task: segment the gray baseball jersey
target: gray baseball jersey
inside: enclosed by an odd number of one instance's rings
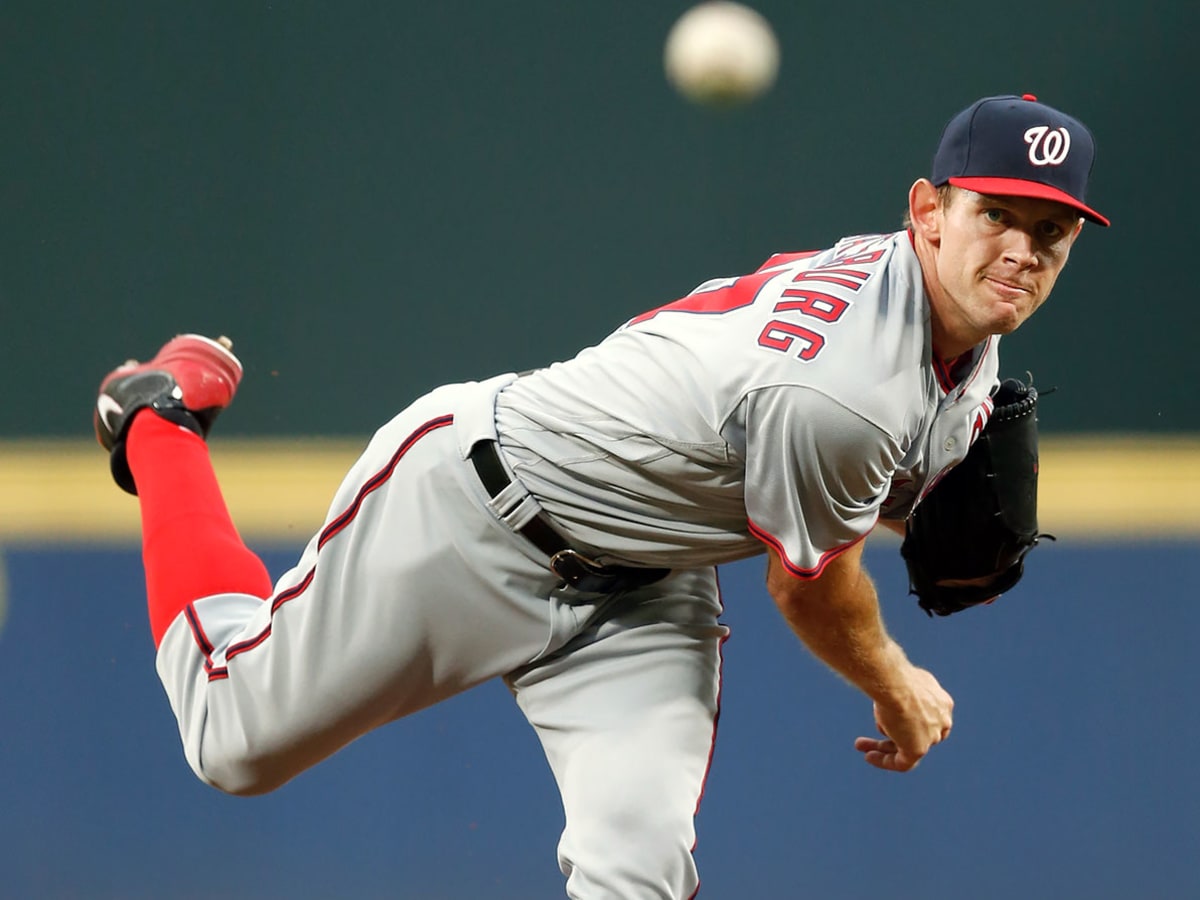
[[[500,443],[519,477],[568,535],[613,559],[674,567],[720,563],[761,552],[763,542],[774,547],[794,574],[814,575],[835,552],[867,534],[881,515],[902,519],[944,470],[961,460],[988,417],[998,367],[995,338],[980,346],[950,372],[931,356],[928,311],[920,268],[907,233],[847,238],[826,252],[773,257],[754,275],[709,281],[676,303],[637,317],[594,349],[513,382],[497,398]]]
[[[903,233],[847,239],[821,253],[774,257],[753,275],[710,282],[673,304],[637,317],[592,349],[535,373],[442,387],[419,399],[379,430],[336,492],[326,522],[268,600],[229,593],[192,602],[162,637],[157,668],[179,722],[187,760],[202,779],[237,794],[270,790],[373,728],[495,677],[503,678],[541,740],[562,797],[566,823],[558,850],[570,897],[689,897],[696,889],[694,818],[711,754],[720,684],[721,608],[714,565],[774,547],[796,577],[815,577],[831,557],[866,535],[880,515],[902,518],[947,467],[959,460],[986,420],[997,367],[995,339],[946,370],[931,354],[928,303],[909,236]],[[547,556],[518,531],[540,515],[577,547],[605,560],[673,569],[663,580],[604,596],[568,588],[549,570]],[[480,441],[497,441],[512,482],[493,496],[471,463],[470,450]]]

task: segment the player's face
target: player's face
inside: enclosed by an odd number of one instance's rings
[[[1077,213],[1063,204],[1034,198],[988,196],[957,189],[935,211],[937,238],[936,271],[940,297],[933,297],[942,328],[971,346],[988,335],[1012,333],[1048,298],[1082,225]]]

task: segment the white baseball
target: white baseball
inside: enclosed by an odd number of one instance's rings
[[[676,21],[667,36],[664,54],[664,63],[668,81],[686,97],[695,102],[708,105],[734,105],[747,102],[765,93],[774,84],[779,68],[780,48],[772,27],[762,15],[743,4],[726,0],[708,0],[691,8]]]

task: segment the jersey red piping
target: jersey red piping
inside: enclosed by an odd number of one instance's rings
[[[976,365],[964,383],[964,391],[969,387],[982,371],[982,363],[987,354],[994,339],[995,335],[989,335],[984,342],[984,348]]]
[[[949,365],[940,358],[935,356],[933,362],[933,368],[938,385],[943,394],[948,394],[955,388],[955,383],[949,369]]]
[[[204,668],[210,681],[223,679],[228,677],[227,670],[223,667],[218,668],[213,664],[211,655],[214,649],[213,645],[206,635],[195,611],[193,604],[188,604],[184,611],[194,640],[205,657]]]
[[[810,569],[803,568],[792,562],[787,556],[780,541],[748,520],[748,526],[752,535],[775,550],[781,562],[786,570],[795,577],[807,580],[817,578],[821,575],[829,563],[842,553],[851,548],[865,538],[865,534],[846,544],[833,548],[822,555],[814,568]]]
[[[949,364],[935,356],[933,360],[933,368],[943,394],[949,394],[957,385],[951,373],[951,369],[956,365],[957,359]],[[994,336],[989,335],[984,342],[984,349],[972,370],[963,383],[965,389],[979,375],[982,361],[986,356]]]
[[[358,514],[366,497],[387,482],[393,474],[398,463],[420,439],[433,431],[454,423],[453,415],[445,415],[426,422],[404,440],[385,466],[364,483],[347,509],[329,522],[322,531],[317,542],[318,553],[332,538],[344,530]],[[212,661],[213,646],[201,626],[193,604],[189,604],[185,611],[195,641],[205,658],[204,666],[210,682],[229,677],[226,666],[215,666]],[[271,617],[286,603],[303,594],[314,580],[317,561],[298,584],[280,592],[271,601]],[[272,625],[269,621],[265,628],[252,638],[231,644],[225,652],[226,664],[233,658],[262,644],[271,635]]]

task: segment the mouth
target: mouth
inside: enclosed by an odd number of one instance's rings
[[[1006,298],[1015,299],[1032,295],[1032,290],[1026,286],[1010,281],[992,276],[985,276],[984,279],[997,293]]]

